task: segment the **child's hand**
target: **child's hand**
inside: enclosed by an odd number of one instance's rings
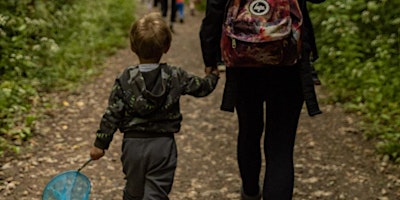
[[[212,73],[218,76],[219,76],[220,72],[219,72],[218,68],[213,68],[211,72]]]
[[[219,76],[219,71],[217,67],[206,67],[205,70],[206,75],[208,75],[212,73],[218,76]]]
[[[93,146],[90,151],[90,156],[92,160],[97,160],[104,156],[105,155],[105,151],[104,150]]]

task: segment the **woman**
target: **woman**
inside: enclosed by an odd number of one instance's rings
[[[304,22],[303,27],[308,37],[303,37],[302,60],[291,66],[270,66],[254,68],[236,66],[226,67],[226,80],[222,102],[221,110],[233,112],[235,108],[238,117],[239,129],[237,144],[237,156],[240,175],[242,181],[241,200],[258,200],[262,198],[270,200],[287,200],[292,199],[294,183],[294,175],[293,154],[295,139],[300,113],[305,99],[310,117],[321,113],[315,95],[310,66],[306,64],[311,54],[316,59],[316,49],[311,22],[308,16],[305,0],[299,0]],[[228,0],[207,0],[206,14],[202,22],[200,33],[201,45],[206,72],[216,68],[219,60],[220,43],[225,7]],[[260,189],[259,182],[262,158],[260,141],[264,131],[264,151],[266,163],[266,168],[263,186]],[[319,3],[325,0],[308,0],[314,3]]]

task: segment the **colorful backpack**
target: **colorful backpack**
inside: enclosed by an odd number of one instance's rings
[[[285,66],[295,64],[300,57],[301,49],[301,39],[302,14],[297,0],[228,0],[222,32],[221,43],[221,55],[227,67],[258,67],[274,65]]]

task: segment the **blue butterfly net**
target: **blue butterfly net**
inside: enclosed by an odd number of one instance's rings
[[[67,171],[63,173],[59,174],[53,178],[51,180],[46,186],[43,192],[42,200],[88,200],[90,192],[91,187],[90,180],[83,174],[78,171],[73,170],[71,171]]]

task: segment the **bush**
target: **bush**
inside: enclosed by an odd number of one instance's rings
[[[33,104],[37,105],[40,100],[41,93],[57,89],[67,89],[80,80],[99,72],[103,59],[125,44],[129,27],[133,19],[134,5],[132,1],[116,0],[93,1],[89,0],[82,0],[78,1],[70,0],[47,1],[43,0],[6,0],[0,2],[0,8],[2,12],[0,16],[0,47],[1,51],[0,66],[0,152],[6,149],[15,149],[14,143],[18,144],[32,135],[31,128],[37,116],[29,114]]]
[[[365,129],[365,133],[368,138],[374,138],[379,140],[377,147],[380,152],[388,155],[395,161],[400,162],[400,105],[398,100],[400,96],[400,70],[398,70],[400,63],[399,47],[400,19],[398,12],[400,1],[376,0],[340,0],[333,2],[328,1],[324,3],[311,5],[310,13],[315,26],[320,54],[320,58],[316,66],[320,72],[326,85],[334,94],[335,101],[343,102],[348,110],[360,113],[364,119],[362,124]]]

